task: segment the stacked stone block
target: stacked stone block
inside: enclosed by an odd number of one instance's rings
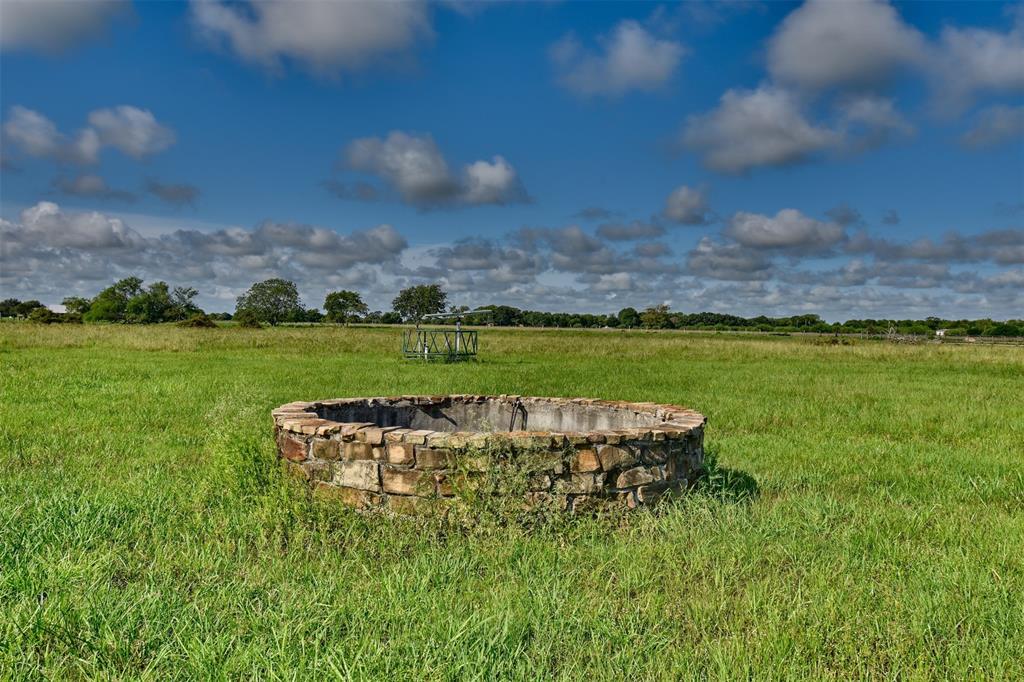
[[[289,469],[307,481],[316,495],[333,498],[358,509],[383,508],[406,514],[453,499],[486,478],[487,473],[500,465],[521,468],[526,491],[518,490],[526,506],[549,505],[572,511],[618,505],[633,508],[686,489],[693,484],[703,468],[703,415],[679,406],[584,399],[454,395],[448,396],[401,396],[288,403],[273,412],[278,453]],[[341,422],[323,418],[342,407],[362,403],[379,408],[418,406],[431,409],[487,403],[492,410],[495,402],[511,406],[527,404],[613,412],[617,423],[636,422],[637,427],[566,432],[526,431],[446,432],[360,422]]]

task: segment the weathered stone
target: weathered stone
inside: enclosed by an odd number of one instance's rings
[[[614,445],[602,445],[597,448],[598,454],[602,468],[607,471],[617,468],[631,466],[637,462],[636,456],[627,448]]]
[[[490,465],[490,459],[485,455],[470,455],[462,454],[452,456],[452,467],[461,471],[474,472],[484,472],[488,470]]]
[[[390,510],[397,514],[404,515],[415,515],[424,513],[438,508],[444,502],[443,500],[429,499],[423,497],[403,496],[388,496],[387,505]]]
[[[659,499],[671,497],[686,489],[687,481],[684,479],[678,479],[673,481],[660,481],[638,487],[636,493],[638,502],[644,504],[651,504],[658,501]]]
[[[399,442],[393,442],[388,444],[387,449],[387,460],[389,463],[403,465],[411,465],[414,461],[414,445],[409,443]]]
[[[341,454],[341,444],[339,441],[320,438],[314,438],[312,442],[312,455],[314,459],[318,459],[334,461],[339,459]]]
[[[315,489],[332,489],[356,506],[385,504],[388,497],[415,500],[419,494],[478,492],[486,502],[493,496],[529,494],[574,509],[608,502],[636,506],[685,488],[702,470],[704,417],[694,411],[671,405],[577,398],[541,398],[513,396],[448,395],[353,398],[284,405],[273,412],[279,456],[295,474],[309,481]],[[501,431],[512,413],[522,416],[511,425],[519,431]]]
[[[377,463],[372,461],[344,461],[336,464],[335,472],[333,480],[335,484],[370,491],[379,492],[381,488]]]
[[[307,459],[307,444],[304,440],[285,432],[278,433],[278,446],[281,456],[293,462],[300,462]]]
[[[554,483],[553,491],[556,493],[571,494],[592,494],[600,491],[604,482],[605,477],[604,473],[574,473],[557,479]]]
[[[668,450],[665,443],[657,444],[650,443],[642,451],[642,461],[646,464],[665,464],[669,457]]]
[[[359,489],[334,485],[322,482],[318,482],[313,490],[314,495],[319,498],[339,501],[348,506],[358,509],[365,509],[380,506],[383,500],[381,495]]]
[[[307,480],[314,481],[330,481],[333,475],[333,468],[330,462],[309,461],[300,465],[304,472]]]
[[[477,474],[464,473],[460,472],[435,473],[436,489],[438,494],[445,497],[449,497],[479,490],[480,485],[486,480]]]
[[[596,495],[579,494],[577,495],[568,495],[566,501],[566,510],[575,513],[591,513],[603,510],[608,506],[608,500]]]
[[[546,474],[535,474],[530,476],[527,481],[527,486],[530,491],[546,491],[550,489],[552,485],[552,478]]]
[[[362,460],[373,460],[372,446],[367,443],[354,441],[344,443],[342,449],[342,458],[347,461]]]
[[[374,427],[361,428],[355,435],[357,440],[365,442],[371,445],[380,446],[384,441],[384,435],[400,427]]]
[[[601,462],[595,449],[589,448],[575,450],[572,455],[570,462],[570,471],[575,473],[599,471],[602,467]]]
[[[434,493],[434,477],[427,472],[411,469],[397,469],[384,465],[381,472],[382,484],[384,492],[400,495],[408,495],[429,496]]]
[[[412,429],[402,428],[397,428],[384,434],[384,438],[386,443],[402,442],[406,435],[412,432]]]
[[[448,468],[454,459],[448,450],[435,448],[417,447],[415,451],[415,459],[417,468],[428,469],[441,469]]]
[[[658,467],[654,466],[638,466],[622,472],[617,478],[615,484],[619,488],[627,488],[648,484],[662,479],[662,473]]]
[[[407,442],[415,444],[425,444],[427,438],[435,432],[428,430],[414,430],[405,435],[404,440]]]

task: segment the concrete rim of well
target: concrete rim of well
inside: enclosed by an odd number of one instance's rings
[[[503,439],[520,447],[559,445],[552,440],[568,443],[583,440],[592,443],[616,442],[620,439],[661,440],[679,440],[706,424],[707,418],[701,413],[679,405],[580,398],[541,397],[506,394],[494,395],[452,394],[448,395],[408,395],[342,398],[316,401],[296,401],[281,406],[272,412],[275,425],[279,430],[305,436],[328,436],[335,434],[360,438],[361,432],[384,431],[382,440],[439,446],[492,444]],[[629,428],[557,431],[516,430],[510,431],[439,431],[380,425],[372,422],[339,421],[322,418],[322,411],[357,405],[388,407],[405,406],[440,407],[455,403],[472,404],[492,401],[529,406],[541,404],[603,409],[616,412],[623,416],[632,415],[654,421],[653,425],[643,425]]]

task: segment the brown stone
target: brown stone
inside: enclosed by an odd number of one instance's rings
[[[377,492],[381,490],[377,463],[373,461],[346,461],[337,463],[333,480],[335,484],[348,487]]]
[[[621,473],[616,480],[615,487],[622,488],[626,488],[649,484],[662,479],[662,473],[658,467],[654,466],[637,466]]]
[[[386,458],[389,463],[403,465],[411,465],[414,461],[414,445],[409,443],[397,442],[392,442],[387,445],[387,456]]]
[[[552,480],[550,476],[546,474],[534,474],[529,477],[527,481],[527,486],[530,491],[546,491],[550,489],[552,484]]]
[[[307,459],[307,445],[304,440],[291,435],[285,432],[281,432],[278,436],[278,446],[282,457],[294,462],[300,462]]]
[[[341,453],[341,443],[336,440],[331,440],[319,438],[315,438],[312,442],[312,458],[332,461],[339,460]]]
[[[358,509],[364,509],[379,506],[383,499],[381,495],[359,489],[334,485],[322,482],[318,482],[313,490],[314,495],[319,498],[339,501],[351,507]]]
[[[685,489],[687,482],[685,479],[678,479],[674,481],[661,481],[641,486],[636,490],[637,500],[641,504],[652,504],[660,499],[672,497]]]
[[[451,466],[461,471],[476,472],[484,472],[488,470],[490,465],[490,459],[485,455],[470,455],[462,454],[453,457]]]
[[[329,462],[322,462],[310,461],[299,465],[304,471],[306,479],[310,481],[327,481],[331,480],[333,473],[332,464]]]
[[[383,444],[385,434],[400,427],[379,427],[373,426],[361,429],[355,434],[357,440],[365,442],[371,445],[379,446]]]
[[[643,449],[642,459],[645,464],[665,464],[669,457],[667,443],[654,444],[652,443]]]
[[[401,496],[389,496],[387,502],[388,508],[396,514],[405,515],[411,515],[420,514],[431,510],[442,500],[432,500],[421,497]]]
[[[634,465],[637,461],[635,455],[626,448],[614,445],[600,445],[597,449],[602,468],[606,471],[613,469]]]
[[[599,471],[602,467],[601,462],[597,454],[596,450],[590,448],[575,450],[570,461],[570,471],[576,473]]]
[[[343,444],[342,453],[343,459],[348,461],[361,460],[369,460],[373,459],[372,447],[368,443],[360,442],[348,442]]]
[[[413,469],[396,469],[389,466],[383,466],[381,473],[383,490],[388,493],[400,495],[414,495],[426,497],[432,495],[434,491],[434,479],[429,473]]]
[[[451,497],[461,493],[473,491],[484,479],[478,475],[456,472],[453,473],[439,473],[435,474],[435,478],[438,494],[445,497]]]
[[[573,473],[556,480],[554,484],[553,491],[557,493],[570,494],[592,494],[600,492],[604,481],[605,476],[602,472],[597,474],[591,473]]]
[[[415,453],[416,467],[424,469],[439,469],[448,468],[451,464],[453,459],[451,454],[448,450],[435,448],[417,447]]]

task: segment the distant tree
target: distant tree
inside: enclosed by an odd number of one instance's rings
[[[88,322],[117,322],[124,321],[129,301],[143,293],[141,278],[133,276],[117,281],[99,293],[91,302],[88,311],[83,315],[83,319]]]
[[[19,317],[27,318],[34,311],[38,309],[45,309],[45,306],[39,300],[30,300],[28,301],[22,301],[15,306],[15,314]]]
[[[275,278],[253,284],[247,292],[237,298],[236,317],[244,311],[248,311],[259,321],[275,325],[287,320],[297,312],[304,313],[296,286],[292,281]]]
[[[159,281],[151,284],[148,288],[130,299],[125,308],[124,318],[126,322],[146,324],[158,323],[170,319],[169,313],[172,308],[170,289],[166,282]]]
[[[262,324],[254,312],[248,309],[238,311],[233,317],[233,321],[236,322],[239,327],[244,328],[258,329],[262,328]]]
[[[402,290],[392,303],[395,312],[399,314],[405,321],[419,321],[426,315],[444,312],[447,301],[447,295],[438,284],[412,286]]]
[[[385,324],[400,324],[403,320],[402,316],[398,312],[390,311],[381,315],[380,323]]]
[[[174,288],[170,295],[170,307],[166,314],[167,321],[190,319],[203,312],[192,300],[199,294],[197,290],[191,287],[179,287]]]
[[[199,312],[184,320],[177,321],[177,326],[188,328],[216,328],[217,326],[213,319],[209,316],[201,312]]]
[[[341,290],[326,294],[324,305],[327,320],[331,322],[344,323],[350,322],[355,315],[367,315],[368,308],[357,291]]]
[[[21,302],[18,298],[9,298],[0,301],[0,317],[13,317],[17,315],[16,309]]]
[[[627,307],[620,310],[617,316],[618,317],[619,327],[628,328],[634,328],[640,326],[640,317],[638,312],[633,307]]]
[[[670,308],[666,305],[662,304],[647,308],[644,312],[640,314],[640,322],[643,327],[649,329],[663,329],[671,327],[670,316]]]
[[[76,313],[81,315],[86,313],[89,309],[90,305],[90,300],[82,297],[76,297],[72,296],[63,299],[62,303],[65,307],[67,313]]]
[[[1001,323],[999,324],[995,324],[985,330],[984,335],[992,337],[1013,337],[1024,336],[1024,329],[1021,328],[1013,324],[1005,323]]]
[[[61,322],[61,316],[44,306],[40,306],[31,310],[27,316],[27,319],[31,322],[45,324],[51,324]]]

